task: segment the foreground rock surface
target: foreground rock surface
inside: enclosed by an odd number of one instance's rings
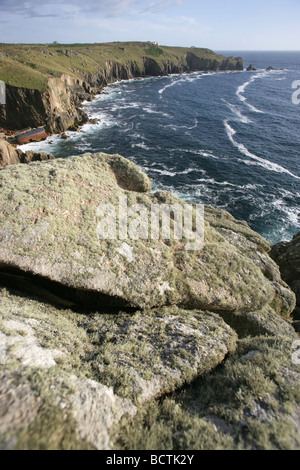
[[[133,316],[122,313],[111,315],[97,314],[92,316],[77,314],[69,310],[58,310],[43,303],[0,290],[0,368],[1,372],[0,425],[0,444],[2,448],[71,448],[94,447],[98,449],[111,448],[110,431],[124,415],[133,416],[137,411],[137,406],[172,391],[202,374],[211,370],[223,361],[226,355],[236,350],[237,334],[217,315],[199,311],[188,312],[174,307],[157,311],[138,312]]]
[[[134,204],[139,204],[149,213],[153,204],[160,206],[166,204],[182,208],[183,202],[171,194],[164,192],[152,194],[150,183],[146,175],[132,163],[117,155],[85,154],[78,157],[4,168],[0,173],[1,196],[0,207],[0,262],[3,270],[15,269],[56,282],[65,287],[63,294],[85,307],[105,310],[108,306],[141,309],[177,304],[185,308],[199,308],[205,310],[237,313],[254,312],[270,305],[274,311],[288,316],[295,306],[294,296],[281,279],[278,268],[267,253],[271,246],[264,239],[250,229],[246,223],[236,221],[230,214],[207,207],[205,211],[205,242],[202,249],[186,250],[187,239],[135,239],[138,230],[144,230],[145,217],[139,227],[135,226],[131,237],[122,239],[117,233],[114,239],[102,239],[98,237],[99,223],[104,223],[100,207],[108,207],[109,218],[114,209],[119,209],[120,198],[126,199],[128,209]],[[110,228],[116,219],[109,219]]]
[[[168,192],[151,193],[150,180],[137,166],[118,155],[87,154],[67,159],[8,166],[0,171],[0,449],[15,449],[296,449],[300,448],[299,412],[300,382],[297,347],[299,338],[289,317],[295,306],[295,295],[281,278],[278,266],[269,256],[270,244],[243,222],[235,220],[229,213],[209,207],[205,208],[205,243],[195,250],[186,250],[187,239],[140,239],[116,237],[108,240],[99,239],[99,221],[103,215],[99,206],[106,203],[110,219],[115,206],[126,197],[130,208],[137,203],[143,208],[164,204],[182,207],[183,202]]]
[[[223,367],[194,382],[190,387],[138,411],[133,420],[126,420],[115,435],[115,448],[129,450],[152,449],[167,450],[172,449],[181,450],[293,450],[300,449],[300,365],[293,364],[291,360],[292,340],[288,337],[280,338],[260,336],[241,340],[237,352],[226,360]]]
[[[250,337],[238,341],[237,335],[218,315],[199,311],[185,311],[174,306],[152,311],[136,312],[133,316],[120,312],[116,314],[80,314],[70,310],[56,308],[37,299],[31,299],[19,293],[0,288],[0,449],[210,449],[249,448],[270,449],[300,448],[299,412],[300,382],[300,366],[292,363],[293,342],[297,340],[296,332],[284,337],[274,335]]]

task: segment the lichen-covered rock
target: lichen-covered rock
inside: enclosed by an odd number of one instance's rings
[[[267,254],[270,245],[244,223],[237,221],[226,212],[205,208],[205,242],[203,247],[196,250],[186,250],[186,239],[164,239],[152,237],[135,237],[137,229],[132,229],[128,238],[118,231],[110,240],[99,237],[99,221],[103,221],[99,207],[120,208],[120,198],[125,198],[129,209],[137,204],[149,213],[152,205],[173,204],[183,209],[184,202],[169,193],[163,192],[152,194],[149,180],[145,174],[131,162],[117,155],[85,154],[77,157],[2,169],[0,173],[0,263],[3,271],[13,268],[54,281],[72,290],[70,294],[74,302],[90,307],[93,299],[97,309],[105,309],[108,302],[112,302],[115,308],[133,307],[137,310],[176,304],[191,309],[199,309],[217,312],[251,312],[260,310],[276,301],[276,311],[287,316],[293,309],[293,300],[280,302],[284,297],[278,286],[286,287],[281,280],[278,268]],[[143,231],[149,219],[145,218],[139,229]]]
[[[134,316],[124,313],[109,315],[101,314],[87,315],[76,313],[70,310],[60,310],[41,302],[0,289],[0,392],[0,448],[35,449],[75,449],[86,448],[111,449],[110,431],[124,417],[132,416],[137,412],[136,403],[144,403],[182,386],[201,374],[208,372],[222,362],[228,353],[236,351],[237,335],[221,318],[208,312],[189,312],[173,307],[154,311],[138,312]]]
[[[225,312],[220,312],[220,314],[227,324],[231,326],[238,334],[241,339],[249,336],[264,335],[268,336],[289,337],[297,340],[298,338],[291,319],[285,319],[277,313],[274,309],[269,306],[265,306],[263,309],[255,311],[241,313],[237,312],[233,313]]]
[[[152,449],[164,450],[300,450],[300,366],[292,362],[293,342],[288,336],[280,338],[260,336],[256,338],[248,338],[241,340],[236,353],[227,359],[222,367],[195,381],[190,387],[140,409],[133,419],[123,421],[123,428],[118,427],[115,431],[114,444],[115,449],[130,450]]]
[[[235,350],[237,341],[237,335],[218,315],[207,312],[182,310],[175,307],[167,307],[148,311],[138,312],[134,315],[125,314],[111,315],[102,315],[88,320],[85,326],[90,332],[94,332],[95,341],[100,344],[94,357],[93,366],[98,372],[102,382],[113,388],[121,397],[130,397],[135,402],[144,402],[172,391],[202,374],[211,370],[223,361],[227,354]]]

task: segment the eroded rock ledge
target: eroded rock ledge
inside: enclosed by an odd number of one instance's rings
[[[300,448],[299,419],[299,389],[300,367],[292,361],[293,342],[299,339],[289,317],[295,306],[295,296],[281,278],[278,266],[269,256],[270,244],[243,222],[235,220],[228,212],[205,207],[205,246],[193,251],[186,250],[186,239],[128,239],[101,240],[97,233],[102,204],[118,205],[126,196],[129,207],[137,203],[148,209],[154,204],[184,204],[181,200],[166,192],[152,193],[149,179],[137,166],[120,156],[99,153],[26,165],[8,166],[0,170],[0,285],[0,329],[1,396],[0,401],[0,446],[4,449],[117,449],[154,448],[267,449]],[[60,302],[67,301],[64,289],[72,289],[72,306],[81,306],[81,313]],[[106,299],[124,302],[108,314]],[[95,297],[98,303],[91,313]]]

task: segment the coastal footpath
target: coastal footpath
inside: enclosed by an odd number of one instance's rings
[[[0,449],[154,449],[158,450],[229,449],[300,449],[299,407],[300,393],[300,375],[299,354],[294,347],[300,342],[291,316],[296,304],[295,295],[281,277],[279,268],[269,255],[272,245],[243,222],[235,219],[227,212],[208,206],[204,208],[204,245],[194,250],[186,250],[186,239],[174,237],[174,218],[170,238],[99,237],[99,224],[103,216],[101,208],[106,207],[110,215],[125,197],[130,207],[150,209],[153,204],[183,207],[184,201],[167,191],[152,192],[150,179],[133,163],[119,155],[85,154],[75,157],[5,166],[0,171]],[[286,248],[297,251],[296,240]]]
[[[47,44],[37,45],[15,44],[0,44],[0,78],[6,85],[6,105],[0,105],[0,127],[12,130],[33,127],[44,126],[48,134],[59,133],[82,124],[87,121],[87,115],[80,107],[82,101],[91,99],[110,83],[120,80],[198,71],[210,71],[243,70],[244,64],[242,58],[227,57],[217,54],[208,49],[158,46],[158,44],[137,42],[121,43],[117,42],[102,44]]]

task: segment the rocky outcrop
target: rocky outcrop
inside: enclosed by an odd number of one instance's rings
[[[300,369],[296,361],[291,362],[295,342],[298,338],[289,316],[295,305],[295,296],[281,279],[278,267],[268,255],[270,244],[247,225],[224,211],[205,207],[204,240],[199,235],[197,218],[183,237],[175,236],[176,218],[184,203],[169,192],[152,193],[149,179],[137,166],[118,155],[86,154],[77,157],[5,167],[0,172],[0,373],[0,449],[185,449],[189,448],[234,449],[300,448],[298,392]],[[144,236],[154,207],[172,207],[170,236]],[[196,205],[189,205],[196,215]]]
[[[110,433],[123,416],[131,417],[136,414],[138,406],[175,389],[200,374],[209,371],[221,362],[228,353],[236,350],[237,335],[216,315],[204,312],[186,312],[175,307],[156,311],[137,312],[134,316],[120,313],[113,315],[84,315],[66,310],[62,311],[38,301],[12,294],[2,289],[0,293],[0,318],[1,325],[0,346],[1,381],[0,418],[0,448],[87,448],[108,449],[112,446]]]
[[[297,326],[298,332],[300,329],[300,232],[293,237],[292,242],[281,242],[273,246],[270,255],[275,261],[279,266],[282,277],[295,293],[296,295],[297,306],[293,314],[294,317],[297,322]]]
[[[6,141],[7,140],[1,139],[0,140],[0,167],[3,166],[20,163],[20,157],[23,152],[17,149]]]
[[[266,69],[266,71],[278,71],[283,70],[285,69],[279,68],[275,68],[272,66],[268,66]]]
[[[21,163],[28,163],[36,161],[44,161],[54,159],[54,155],[43,152],[26,151],[24,154],[21,149],[17,149],[12,145],[4,139],[0,139],[0,168],[9,165],[13,165]]]
[[[278,268],[267,255],[268,244],[245,224],[239,223],[225,214],[220,216],[208,209],[205,228],[205,243],[202,250],[187,250],[188,241],[174,238],[167,240],[153,238],[152,207],[173,207],[183,214],[184,202],[169,193],[150,194],[150,181],[134,164],[119,156],[110,156],[103,154],[85,154],[78,157],[54,160],[46,165],[36,164],[3,169],[0,176],[2,195],[0,206],[0,263],[8,269],[17,269],[65,286],[65,294],[70,295],[74,302],[97,309],[108,302],[116,307],[140,309],[176,304],[189,308],[197,308],[223,312],[254,312],[270,305],[277,311],[288,315],[294,309],[294,299],[281,281]],[[146,211],[146,220],[130,218],[131,206]],[[128,216],[124,233],[119,236],[116,231],[127,210]],[[137,237],[137,232],[146,229],[147,233]],[[111,232],[108,238],[105,234],[106,225]],[[220,221],[214,227],[217,216]]]
[[[256,71],[257,69],[252,65],[254,64],[250,64],[247,68],[246,70],[249,71]]]
[[[300,366],[291,361],[291,350],[293,350],[293,340],[288,337],[280,338],[259,336],[240,340],[236,353],[230,356],[221,367],[194,382],[188,387],[147,407],[140,408],[133,419],[127,419],[121,428],[117,429],[114,435],[117,448],[129,450],[156,449],[167,451],[171,449],[196,450],[295,450],[300,448],[300,417],[299,396]]]
[[[85,112],[79,108],[81,101],[89,96],[90,91],[85,82],[84,81],[66,74],[64,74],[59,78],[49,78],[47,90],[43,95],[43,100],[45,107],[45,113],[43,119],[46,125],[46,128],[50,134],[63,132],[72,126],[80,125],[87,122],[88,118]]]

